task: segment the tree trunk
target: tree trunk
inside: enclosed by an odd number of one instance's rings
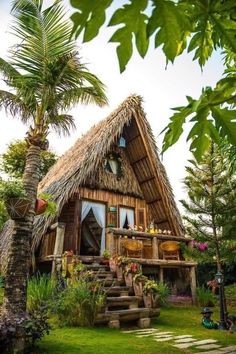
[[[2,319],[11,318],[14,324],[15,323],[23,321],[26,316],[27,286],[27,281],[29,270],[31,257],[30,256],[30,249],[32,237],[33,222],[35,213],[35,204],[39,179],[40,154],[41,148],[30,144],[26,159],[26,164],[23,179],[24,187],[28,197],[33,201],[30,209],[24,220],[15,221],[15,225],[12,237],[11,242],[5,277],[5,286],[4,299],[2,311]],[[14,344],[14,349],[20,351],[24,350],[24,334],[21,332]]]

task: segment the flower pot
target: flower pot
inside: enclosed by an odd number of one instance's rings
[[[124,276],[125,280],[126,286],[131,287],[132,287],[133,283],[133,278],[131,273],[129,273]]]
[[[114,273],[116,273],[117,264],[115,260],[116,259],[110,259],[109,261],[110,271]]]
[[[118,266],[117,265],[116,270],[117,280],[120,281],[124,280],[123,279],[123,271],[122,267]]]
[[[45,212],[46,208],[48,204],[48,203],[45,199],[41,199],[37,198],[36,201],[35,207],[35,211],[36,215],[39,215]]]
[[[135,296],[142,296],[143,294],[143,287],[142,282],[135,283],[134,281],[133,285]]]
[[[152,308],[152,294],[151,293],[143,295],[144,306],[147,308]]]
[[[28,198],[11,198],[9,199],[8,199],[6,203],[5,203],[7,211],[12,220],[24,219],[30,209],[32,201]]]

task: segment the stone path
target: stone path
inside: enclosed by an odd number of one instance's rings
[[[158,329],[152,328],[148,328],[146,329],[142,329],[123,331],[121,332],[128,334],[133,334],[139,338],[145,338],[152,337],[155,341],[160,342],[166,342],[170,341],[172,346],[181,349],[185,349],[190,347],[194,347],[200,350],[197,354],[207,353],[208,354],[225,354],[223,353],[232,354],[236,354],[236,345],[234,346],[223,347],[217,340],[211,339],[198,340],[191,335],[185,334],[187,335],[179,335],[175,336],[173,332],[162,332]]]

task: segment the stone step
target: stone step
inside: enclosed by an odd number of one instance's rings
[[[87,267],[86,268],[89,270],[93,270],[104,271],[109,271],[110,273],[110,267],[106,265],[100,264],[89,264],[85,266]]]
[[[122,296],[127,296],[131,294],[132,296],[133,292],[133,291],[132,287],[122,286],[113,286],[111,287],[104,287],[105,292],[111,296],[111,295]]]
[[[106,302],[106,304],[107,308],[114,307],[128,307],[129,309],[138,308],[139,304],[141,298],[136,296],[122,296],[118,297],[107,297]]]

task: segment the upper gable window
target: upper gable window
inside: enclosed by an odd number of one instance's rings
[[[121,157],[119,154],[114,153],[110,153],[105,159],[104,166],[105,171],[109,172],[117,176],[118,180],[122,175]]]

